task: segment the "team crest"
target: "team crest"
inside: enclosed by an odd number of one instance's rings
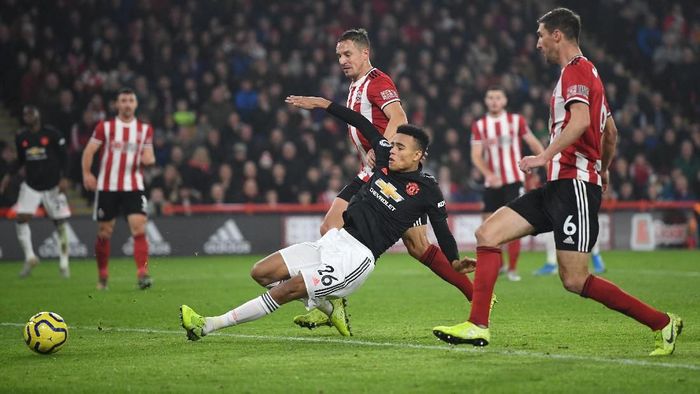
[[[414,182],[408,182],[410,183],[406,184],[406,189],[405,187],[406,193],[410,196],[415,196],[420,190],[420,188],[418,184]]]
[[[49,138],[44,136],[45,137],[41,137],[40,140],[41,145],[46,146],[49,144]]]

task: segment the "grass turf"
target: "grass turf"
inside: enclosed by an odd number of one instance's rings
[[[514,284],[501,277],[495,289],[500,301],[492,317],[492,344],[480,350],[469,346],[453,347],[438,341],[431,333],[432,326],[459,323],[468,317],[468,305],[458,291],[437,278],[424,267],[405,255],[385,255],[368,281],[349,301],[354,338],[341,338],[331,327],[308,331],[290,324],[293,316],[304,311],[300,303],[291,303],[261,320],[224,330],[195,343],[187,342],[178,320],[178,306],[184,302],[205,314],[220,314],[262,293],[247,274],[256,257],[152,258],[151,269],[156,284],[148,291],[137,290],[134,263],[126,258],[112,261],[109,292],[95,291],[96,269],[92,261],[74,261],[71,280],[60,279],[56,263],[43,262],[28,279],[17,279],[20,263],[0,264],[0,276],[4,279],[0,294],[0,391],[13,392],[181,391],[268,392],[631,392],[697,392],[700,385],[700,333],[695,322],[700,321],[700,253],[684,251],[630,252],[606,252],[605,257],[609,270],[604,276],[652,305],[679,314],[686,324],[674,355],[660,359],[646,356],[653,347],[652,333],[645,327],[596,303],[565,292],[556,277],[534,277],[529,274],[541,264],[542,254],[524,253],[520,262],[522,281]],[[32,353],[22,341],[21,325],[33,314],[44,309],[61,314],[69,324],[70,339],[60,352],[46,357]]]

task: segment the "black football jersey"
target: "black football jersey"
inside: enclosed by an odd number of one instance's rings
[[[388,162],[391,145],[362,115],[336,104],[331,104],[327,111],[358,128],[372,145],[375,152],[376,162],[373,175],[353,198],[343,216],[345,230],[370,249],[377,258],[401,238],[404,232],[426,213],[434,229],[441,248],[450,261],[459,258],[456,243],[447,224],[447,213],[444,198],[435,178],[418,170],[410,172],[398,172],[389,170]]]
[[[65,172],[65,166],[67,161],[66,154],[66,141],[64,136],[57,130],[49,126],[42,126],[40,130],[36,132],[25,129],[18,133],[15,138],[16,149],[18,156],[18,167],[25,166],[25,182],[32,188],[36,190],[47,190],[57,186],[61,177]]]

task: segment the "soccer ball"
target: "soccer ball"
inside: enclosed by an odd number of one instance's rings
[[[63,318],[58,314],[51,312],[40,312],[30,318],[24,328],[23,333],[25,342],[30,349],[41,354],[48,354],[56,352],[61,349],[68,339],[68,333],[67,326]]]

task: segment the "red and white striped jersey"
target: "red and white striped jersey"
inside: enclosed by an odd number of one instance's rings
[[[600,185],[602,184],[600,175],[601,165],[601,137],[607,117],[611,115],[605,96],[604,86],[596,68],[588,59],[582,56],[578,56],[573,59],[562,69],[560,77],[551,98],[549,127],[550,131],[550,143],[559,136],[569,122],[571,115],[569,105],[576,100],[589,106],[590,124],[588,128],[580,138],[561,152],[554,156],[548,171],[548,180],[567,179],[576,179]]]
[[[376,68],[372,68],[362,77],[352,83],[349,88],[349,92],[347,102],[347,107],[365,116],[377,129],[383,135],[389,120],[383,110],[387,105],[400,100],[397,90],[391,78],[386,74]],[[372,172],[367,160],[367,152],[372,149],[371,145],[354,126],[349,126],[348,131],[351,139],[357,150],[359,158],[361,162],[361,167],[358,176],[365,181],[371,176]]]
[[[129,123],[125,123],[117,118],[101,122],[96,126],[90,141],[102,146],[99,176],[97,182],[97,190],[102,191],[144,191],[144,186],[141,165],[141,155],[144,148],[152,146],[153,130],[151,126],[136,119]]]
[[[491,172],[500,177],[501,184],[505,185],[524,181],[524,176],[517,166],[522,157],[521,138],[531,132],[524,118],[519,114],[504,112],[498,116],[492,116],[488,114],[472,123],[471,144],[482,144],[486,158],[486,162]],[[487,181],[485,187],[492,187]]]

